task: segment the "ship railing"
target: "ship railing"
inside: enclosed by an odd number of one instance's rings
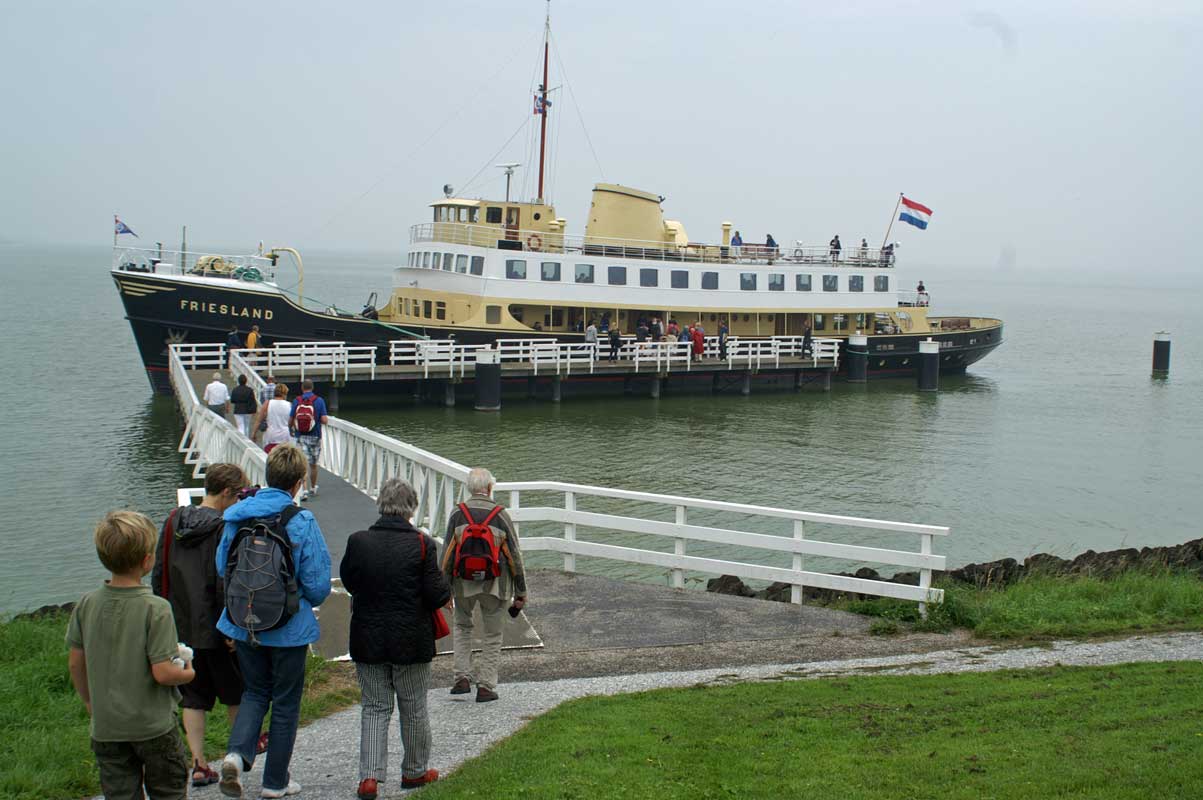
[[[563,526],[561,535],[523,535],[523,551],[551,551],[563,554],[562,570],[575,573],[577,556],[607,559],[667,569],[674,587],[683,589],[688,573],[724,574],[791,585],[791,602],[800,604],[807,587],[917,601],[925,614],[926,604],[943,602],[943,590],[931,587],[932,571],[945,569],[946,557],[933,554],[933,537],[949,535],[948,527],[824,514],[780,508],[549,481],[497,483],[495,491],[509,494],[509,513],[516,524],[557,523]],[[919,571],[917,585],[845,576],[805,569],[807,556],[861,563],[887,564]],[[874,530],[918,536],[919,552],[821,540],[808,535],[807,524],[846,530]],[[632,546],[628,536],[621,545],[579,538],[584,529],[659,537],[671,543],[672,551]],[[732,547],[789,555],[789,567],[714,557],[729,554]],[[710,520],[719,515],[736,515],[746,521],[738,528],[718,527],[689,520],[702,514]],[[606,498],[616,513],[584,510],[579,505],[584,498]],[[559,495],[559,504],[534,506],[522,504],[524,494]],[[637,506],[653,506],[637,515],[632,512]],[[695,555],[686,551],[695,542]],[[778,533],[763,532],[778,526]]]
[[[185,463],[192,466],[194,479],[203,477],[205,465],[222,462],[238,464],[252,483],[262,485],[266,483],[266,453],[244,436],[222,416],[214,413],[198,399],[187,371],[193,369],[221,368],[225,364],[226,352],[225,345],[175,344],[169,346],[169,376],[185,422],[185,428],[177,449],[183,454]]]
[[[914,291],[901,291],[897,293],[899,307],[925,307],[930,306],[930,295],[927,291],[922,292]]]
[[[735,246],[706,243],[681,244],[672,242],[575,235],[525,229],[508,230],[500,227],[466,223],[432,222],[411,226],[409,242],[411,250],[429,243],[443,243],[505,250],[542,256],[569,255],[595,259],[624,258],[671,262],[727,264],[771,264],[775,263],[814,264],[863,268],[886,268],[894,266],[895,253],[881,249],[856,247],[834,252],[829,245],[812,245],[797,241],[793,246],[750,244]]]
[[[134,247],[114,246],[112,256],[111,269],[134,273],[181,275],[189,274],[240,279],[256,282],[275,280],[276,269],[271,259],[256,254],[242,255],[220,254],[202,251],[184,251]]]
[[[346,379],[352,374],[367,374],[374,379],[376,364],[376,347],[369,345],[348,345],[340,341],[313,341],[309,342],[282,342],[271,348],[238,351],[249,367],[268,373],[285,372],[298,374],[301,380],[327,377],[331,380]]]
[[[634,363],[636,372],[640,371],[641,364],[650,364],[656,372],[671,372],[673,365],[683,366],[685,371],[689,371],[692,361],[692,344],[685,342],[649,342],[636,345],[634,349]]]
[[[261,351],[253,349],[238,349],[230,352],[229,366],[232,373],[236,376],[246,376],[248,385],[254,392],[257,399],[266,397],[267,383],[260,375],[257,369]],[[271,374],[270,367],[267,374]],[[272,398],[266,398],[267,402]]]

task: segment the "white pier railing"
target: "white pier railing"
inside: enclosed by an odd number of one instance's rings
[[[933,570],[945,570],[945,557],[933,553],[935,537],[949,535],[948,527],[817,513],[790,509],[550,481],[514,481],[497,483],[499,497],[508,496],[512,517],[520,525],[553,526],[558,535],[528,535],[522,539],[525,551],[561,553],[565,571],[577,570],[577,555],[668,569],[673,586],[684,587],[686,573],[731,574],[742,578],[790,584],[792,602],[802,603],[805,586],[916,601],[925,614],[926,604],[943,602],[943,591],[931,586]],[[414,521],[440,536],[455,505],[464,496],[468,467],[346,420],[331,417],[324,427],[321,466],[374,498],[385,479],[402,476],[414,487],[420,500]],[[179,448],[199,478],[205,465],[223,461],[239,464],[254,483],[264,484],[266,458],[263,451],[198,400],[186,369],[221,368],[227,356],[223,345],[171,345],[170,352],[171,378],[187,425]],[[840,575],[817,569],[807,558],[890,565],[919,571],[918,586]],[[815,531],[881,531],[918,538],[918,550],[895,549],[814,538]],[[767,564],[737,558],[737,551],[760,550],[781,561]],[[739,517],[743,522],[732,528],[703,523],[715,515]],[[529,505],[531,497],[560,496],[554,505]],[[579,505],[585,497],[609,506],[589,511]],[[232,358],[235,371],[246,368],[240,352]],[[671,552],[652,545],[658,539],[671,544]],[[616,534],[623,540],[621,544],[598,540]]]

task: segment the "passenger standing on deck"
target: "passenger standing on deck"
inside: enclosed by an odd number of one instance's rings
[[[641,344],[644,343],[648,337],[649,331],[646,321],[641,318],[638,323],[635,335],[637,344]]]
[[[609,331],[610,327],[610,316],[608,312],[604,312],[602,316],[600,326],[600,331],[604,333]]]
[[[594,355],[596,356],[598,341],[598,331],[596,326],[594,320],[590,319],[589,323],[585,330],[584,340],[586,344],[592,345],[594,349]]]
[[[609,341],[610,349],[607,361],[616,362],[621,348],[621,330],[616,327],[609,332]]]
[[[504,507],[492,499],[494,479],[488,469],[474,468],[467,475],[467,488],[472,496],[457,508],[450,517],[444,542],[443,571],[451,584],[455,601],[454,626],[454,662],[455,682],[449,693],[456,695],[470,693],[472,682],[477,685],[476,703],[498,700],[496,689],[502,639],[503,616],[508,605],[513,617],[525,606],[527,592],[526,579],[516,530]],[[467,559],[457,557],[469,551],[464,548],[465,536],[471,541],[476,541],[470,535],[476,526],[487,526],[492,535],[497,561],[488,569],[479,569]],[[478,607],[481,613],[483,627],[479,657],[472,652],[472,638],[474,631],[473,610]]]
[[[403,748],[400,788],[414,788],[438,779],[438,770],[427,769],[431,747],[431,734],[426,702],[431,673],[431,663],[436,651],[432,614],[450,601],[451,589],[439,566],[437,542],[411,524],[418,498],[411,485],[399,478],[389,478],[380,487],[377,504],[380,517],[370,528],[351,534],[339,569],[344,588],[353,596],[349,652],[355,666],[361,690],[361,729],[358,797],[362,800],[373,800],[387,776],[388,730],[396,697]]]
[[[723,319],[720,324],[718,333],[719,337],[720,359],[727,360],[727,340],[729,333],[729,327],[727,319]]]
[[[740,231],[736,230],[734,235],[730,243],[732,257],[739,260],[742,250],[743,242]]]
[[[204,754],[205,716],[219,700],[226,706],[230,724],[235,720],[244,687],[232,641],[219,633],[216,626],[224,606],[223,577],[215,568],[215,553],[224,529],[223,512],[237,501],[238,492],[247,485],[247,478],[237,465],[217,462],[206,467],[204,497],[199,506],[189,504],[178,507],[169,514],[160,532],[151,577],[151,591],[170,602],[179,639],[193,648],[196,679],[180,688],[183,725],[192,759],[191,781],[194,788],[218,782],[218,773],[210,768]]]
[[[833,237],[833,238],[829,244],[831,261],[834,263],[839,260],[842,247],[840,241],[838,234]]]
[[[244,347],[242,338],[238,332],[237,326],[232,326],[227,337],[226,347],[229,358],[229,364],[232,366],[233,351]]]
[[[663,326],[659,317],[653,317],[650,328],[650,334],[652,342],[658,342],[662,340],[664,334],[663,331]]]
[[[766,241],[764,246],[767,252],[767,257],[770,263],[778,256],[778,245],[774,238],[771,234],[766,234]]]
[[[694,360],[700,361],[703,359],[705,335],[702,328],[699,324],[691,327],[692,351]]]
[[[238,384],[230,394],[230,401],[233,408],[233,412],[238,430],[245,436],[249,438],[253,435],[252,421],[258,406],[254,391],[247,385],[247,378],[246,374],[239,374],[238,379]]]
[[[247,334],[245,348],[254,352],[250,352],[250,360],[252,364],[258,364],[258,359],[257,350],[261,345],[261,338],[259,332],[259,326],[253,325],[251,331]]]
[[[859,254],[859,258],[861,262],[866,262],[868,258],[868,248],[867,239],[862,238]]]
[[[264,427],[263,445],[266,452],[270,453],[277,445],[289,442],[292,438],[289,426],[292,407],[287,398],[289,389],[285,383],[275,384],[273,398],[261,406],[257,418],[256,428]]]
[[[203,396],[203,401],[209,409],[219,416],[224,417],[229,410],[230,391],[223,381],[220,372],[214,372],[212,381],[206,386]]]
[[[290,428],[295,433],[297,444],[305,454],[309,462],[308,477],[308,488],[302,494],[300,500],[305,501],[318,493],[318,462],[321,452],[322,425],[326,424],[328,420],[326,402],[314,393],[312,380],[307,379],[302,382],[302,394],[292,402],[290,420]]]
[[[293,498],[303,485],[306,473],[306,457],[297,447],[282,444],[267,457],[266,476],[268,487],[228,508],[224,513],[225,527],[215,557],[216,568],[227,577],[226,590],[228,594],[239,579],[239,571],[226,573],[228,556],[240,529],[257,519],[278,519],[290,546],[296,590],[296,610],[281,627],[252,634],[231,618],[229,606],[222,611],[217,630],[234,641],[246,689],[228,740],[227,753],[221,765],[220,787],[222,794],[238,799],[242,796],[241,775],[254,764],[261,725],[270,708],[270,734],[263,773],[261,798],[280,798],[301,792],[301,786],[289,774],[305,681],[305,667],[310,645],[319,638],[319,625],[312,609],[322,603],[330,593],[330,556],[321,531],[311,512],[294,507]],[[255,608],[265,614],[264,605],[271,606],[271,598],[264,596]],[[259,574],[273,577],[270,570],[264,570]],[[241,545],[242,552],[255,545]]]

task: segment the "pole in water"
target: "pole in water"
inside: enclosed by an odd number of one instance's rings
[[[501,367],[496,350],[480,350],[476,353],[475,376],[475,401],[474,408],[479,411],[499,411],[501,407]]]
[[[939,357],[940,343],[929,338],[927,340],[919,342],[919,363],[916,370],[918,391],[938,391],[939,365]]]
[[[1153,356],[1153,363],[1152,368],[1154,373],[1164,374],[1168,373],[1170,364],[1171,341],[1169,332],[1163,331],[1159,331],[1154,335]]]
[[[867,376],[868,348],[868,338],[864,335],[856,334],[848,337],[846,349],[847,367],[847,381],[851,383],[865,383]]]

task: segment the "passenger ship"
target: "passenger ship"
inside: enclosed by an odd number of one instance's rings
[[[274,278],[278,257],[288,248],[244,257],[152,252],[115,248],[113,274],[153,387],[167,392],[166,345],[175,342],[225,341],[231,326],[244,335],[256,323],[269,342],[331,340],[379,346],[384,360],[388,341],[410,337],[453,339],[470,345],[504,338],[582,340],[588,323],[633,335],[640,320],[701,324],[709,336],[727,322],[731,336],[750,338],[806,334],[844,339],[856,333],[867,337],[870,375],[912,374],[918,362],[919,341],[929,338],[940,342],[942,372],[962,371],[1002,343],[1003,323],[994,318],[930,316],[926,294],[903,288],[893,247],[832,250],[829,246],[732,244],[733,223],[722,222],[716,243],[694,242],[680,222],[664,218],[661,195],[621,185],[600,182],[594,187],[583,236],[568,233],[569,225],[544,198],[543,170],[547,120],[547,43],[544,39],[544,79],[535,98],[541,125],[538,197],[530,201],[455,198],[449,186],[433,207],[432,220],[410,228],[407,261],[394,271],[392,295],[377,307],[373,294],[361,313],[311,310],[282,290]]]

